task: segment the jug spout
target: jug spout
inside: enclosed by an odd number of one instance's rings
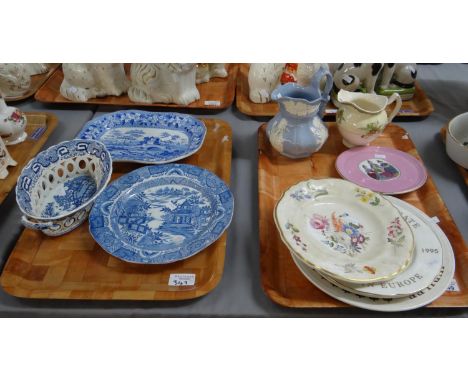
[[[377,114],[383,111],[386,107],[388,103],[387,97],[369,93],[351,92],[341,89],[338,93],[337,99],[339,103],[343,104],[347,104],[352,106],[362,112],[369,114]]]

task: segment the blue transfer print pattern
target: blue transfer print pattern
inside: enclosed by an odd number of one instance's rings
[[[43,217],[53,217],[59,215],[64,212],[74,210],[87,202],[97,191],[94,179],[90,176],[86,175],[81,175],[66,181],[63,186],[64,195],[57,194],[53,196],[55,203],[49,202],[43,212]]]
[[[150,166],[141,168],[121,177],[112,183],[96,201],[90,215],[90,230],[93,237],[107,252],[125,261],[141,263],[163,264],[185,259],[199,252],[218,239],[231,222],[233,211],[233,197],[227,185],[213,173],[192,165],[174,164],[170,165]]]
[[[171,162],[191,155],[200,148],[205,138],[206,128],[202,121],[188,115],[176,113],[149,112],[134,110],[113,112],[97,118],[87,123],[77,136],[79,138],[99,140],[105,144],[114,161],[127,161],[154,164],[161,164]]]

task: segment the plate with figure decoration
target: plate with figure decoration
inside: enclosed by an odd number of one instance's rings
[[[427,179],[427,173],[423,164],[411,155],[402,151],[387,147],[371,146],[365,147],[356,147],[345,151],[339,155],[336,161],[336,169],[341,176],[346,179],[361,186],[366,187],[374,191],[386,194],[397,194],[406,193],[417,189],[424,185]]]

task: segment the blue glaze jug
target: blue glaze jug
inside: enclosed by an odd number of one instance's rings
[[[267,129],[267,135],[272,145],[278,152],[287,157],[295,159],[308,157],[322,147],[328,137],[328,130],[321,118],[325,108],[330,98],[329,94],[332,87],[333,81],[331,73],[326,69],[322,67],[313,75],[310,85],[303,87],[295,83],[289,83],[280,86],[273,91],[271,98],[279,103],[280,110],[268,124]],[[320,85],[323,76],[326,80],[324,91],[321,90]]]

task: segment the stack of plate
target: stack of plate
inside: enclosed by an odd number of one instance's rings
[[[336,179],[323,179],[300,182],[287,190],[275,208],[274,217],[283,242],[287,245],[296,264],[303,274],[317,287],[334,298],[362,308],[385,311],[399,311],[413,309],[427,304],[443,294],[453,278],[455,264],[453,251],[447,238],[433,220],[411,205],[393,197],[387,197],[344,180]]]
[[[168,163],[187,157],[199,150],[205,140],[206,128],[202,121],[185,114],[149,112],[134,110],[127,110],[104,115],[87,123],[78,136],[98,140],[105,144],[115,162],[133,162],[149,164],[122,176],[110,184],[96,200],[89,217],[91,235],[102,248],[115,257],[128,262],[147,264],[165,264],[186,259],[198,253],[217,240],[228,227],[232,219],[234,205],[233,196],[227,185],[213,173],[198,166]]]

